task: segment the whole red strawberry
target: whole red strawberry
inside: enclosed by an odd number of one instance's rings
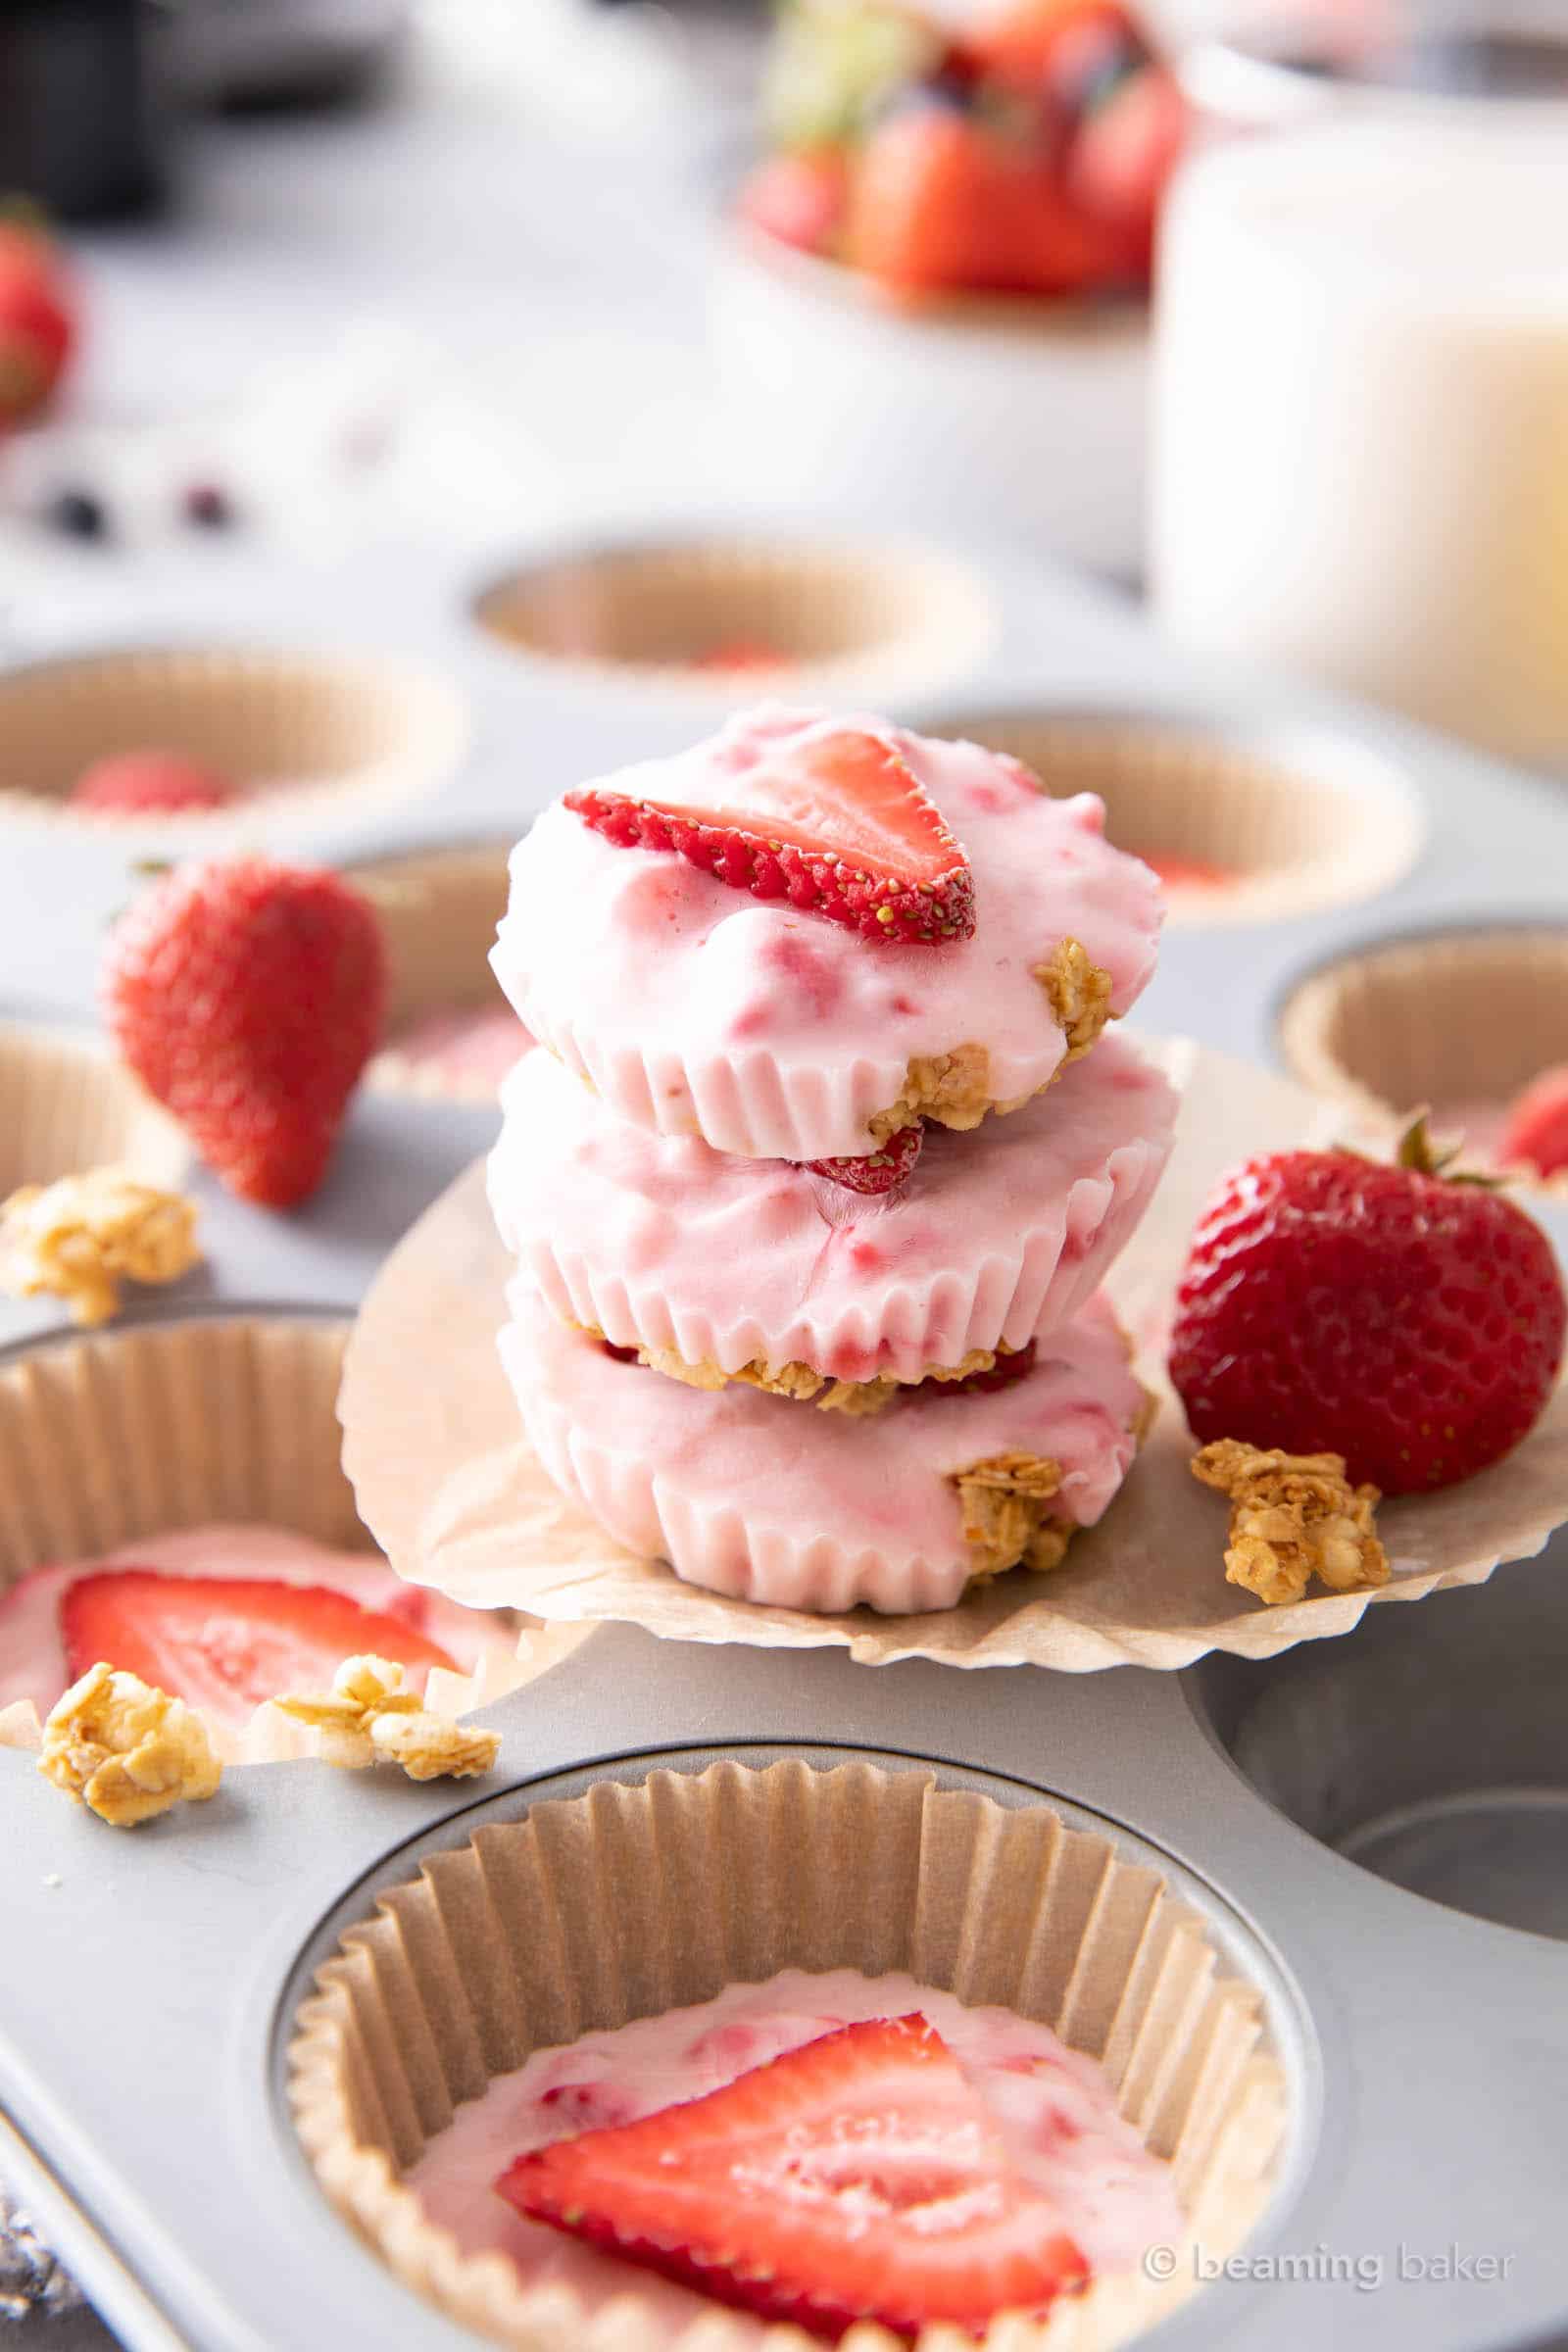
[[[1394,1494],[1440,1487],[1470,1477],[1517,1446],[1545,1407],[1562,1357],[1568,1302],[1548,1240],[1510,1199],[1470,1179],[1444,1177],[1419,1120],[1401,1144],[1397,1165],[1375,1164],[1348,1152],[1289,1152],[1253,1159],[1223,1179],[1200,1216],[1178,1293],[1169,1372],[1200,1442],[1227,1437],[1295,1453],[1341,1452],[1350,1478]]]
[[[0,426],[22,421],[46,405],[69,362],[75,338],[74,313],[54,246],[44,231],[16,221],[0,221]]]
[[[123,1056],[151,1093],[186,1127],[207,1162],[232,1191],[254,1201],[284,1208],[308,1197],[321,1181],[353,1088],[381,1035],[386,988],[385,953],[380,925],[369,904],[333,873],[291,868],[255,858],[181,865],[156,884],[115,927],[100,984],[106,1017]]]

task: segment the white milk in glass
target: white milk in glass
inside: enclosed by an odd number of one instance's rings
[[[1361,118],[1210,147],[1186,168],[1170,199],[1162,246],[1156,330],[1152,570],[1156,612],[1185,646],[1286,667],[1357,691],[1514,758],[1568,770],[1568,107],[1468,122]]]

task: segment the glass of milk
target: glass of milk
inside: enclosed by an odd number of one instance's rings
[[[1213,144],[1196,155],[1170,196],[1162,239],[1156,323],[1151,575],[1155,611],[1185,647],[1298,671],[1380,700],[1509,757],[1568,772],[1568,105],[1397,105],[1330,111],[1296,127]]]

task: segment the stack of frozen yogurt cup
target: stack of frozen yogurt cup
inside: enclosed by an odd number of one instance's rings
[[[494,968],[534,1044],[508,1080],[489,1197],[515,1266],[500,1347],[529,1441],[554,1481],[627,1548],[719,1593],[799,1611],[951,1609],[977,1581],[1060,1564],[1075,1531],[1101,1519],[1129,1470],[1150,1410],[1101,1284],[1149,1204],[1171,1146],[1176,1102],[1163,1076],[1106,1023],[1130,1009],[1154,969],[1161,899],[1152,871],[1108,843],[1096,797],[1049,798],[1021,764],[971,744],[928,739],[884,722],[765,708],[677,757],[641,763],[552,806],[515,850]]]

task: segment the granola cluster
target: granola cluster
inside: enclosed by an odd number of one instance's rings
[[[336,1670],[330,1694],[288,1694],[272,1701],[283,1714],[318,1731],[321,1760],[341,1769],[362,1770],[382,1762],[396,1763],[413,1780],[477,1776],[492,1768],[500,1747],[499,1732],[470,1729],[427,1710],[416,1693],[403,1689],[404,1669],[400,1664],[365,1654],[347,1659]]]
[[[1093,963],[1081,943],[1069,936],[1060,941],[1049,958],[1033,968],[1033,976],[1042,988],[1068,1045],[1062,1067],[1085,1055],[1098,1040],[1110,1016],[1111,974]]]
[[[45,1722],[38,1768],[58,1787],[113,1826],[133,1826],[167,1811],[182,1800],[202,1801],[216,1794],[223,1772],[202,1717],[180,1700],[100,1661],[62,1695]]]
[[[1313,1575],[1335,1592],[1349,1592],[1382,1586],[1391,1573],[1386,1552],[1376,1533],[1373,1513],[1380,1496],[1377,1487],[1348,1483],[1344,1457],[1331,1453],[1301,1456],[1257,1448],[1231,1439],[1205,1445],[1192,1459],[1193,1475],[1230,1497],[1232,1507],[1225,1559],[1227,1580],[1251,1592],[1270,1606],[1301,1600]]]
[[[1043,1571],[1060,1564],[1073,1529],[1072,1524],[1045,1508],[1060,1490],[1061,1466],[1054,1459],[1009,1451],[975,1463],[954,1477],[961,1510],[963,1538],[973,1556],[971,1583],[985,1582],[1021,1563]]]
[[[93,1326],[113,1317],[119,1306],[122,1280],[158,1285],[174,1280],[198,1263],[202,1254],[195,1237],[196,1204],[182,1196],[142,1183],[118,1167],[103,1167],[16,1190],[0,1207],[0,1286],[23,1298],[48,1292],[68,1299],[74,1321]]]
[[[882,1145],[902,1127],[912,1127],[917,1119],[935,1119],[942,1127],[976,1128],[989,1110],[1003,1107],[991,1100],[991,1057],[984,1046],[955,1046],[951,1054],[915,1054],[904,1074],[904,1093],[885,1110],[879,1110],[869,1122],[872,1142]]]

